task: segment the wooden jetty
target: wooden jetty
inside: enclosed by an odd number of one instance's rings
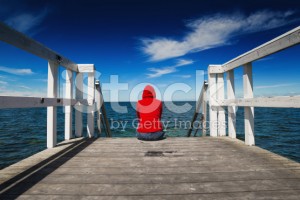
[[[7,108],[18,108],[47,107],[47,149],[8,167],[0,171],[0,199],[156,199],[285,199],[300,199],[300,164],[255,146],[254,121],[254,107],[267,107],[300,108],[300,96],[271,97],[254,97],[252,73],[252,62],[300,43],[300,26],[264,44],[221,65],[209,65],[208,72],[208,82],[203,84],[202,91],[198,100],[192,123],[196,120],[201,106],[203,111],[200,116],[203,121],[202,134],[211,136],[205,137],[168,138],[164,140],[155,142],[143,142],[133,138],[110,138],[109,124],[105,114],[100,82],[96,81],[95,86],[95,66],[91,64],[77,64],[46,47],[40,43],[14,30],[0,22],[0,40],[47,60],[48,64],[48,92],[47,97],[20,97],[0,96],[0,109]],[[57,106],[65,106],[65,141],[57,145]],[[236,140],[236,106],[243,107],[244,111],[245,141]],[[243,80],[244,98],[235,98],[234,68],[243,67]],[[63,98],[58,97],[58,66],[66,67],[65,93]],[[108,138],[94,138],[95,124],[95,113],[97,113],[97,120],[98,130],[101,131],[101,123],[106,129]],[[82,138],[83,127],[82,110],[87,110],[87,132],[88,138]],[[83,91],[83,77],[86,73],[88,77],[87,91]],[[72,108],[75,108],[75,131],[73,129]],[[83,98],[83,93],[87,93],[87,99]],[[192,135],[192,128],[187,135]],[[209,108],[206,114],[207,103]],[[207,131],[205,122],[208,122]],[[76,93],[72,94],[74,88]]]
[[[146,142],[131,138],[85,139],[78,139],[69,143],[64,142],[56,148],[48,149],[9,167],[1,171],[1,199],[12,199],[16,198],[25,199],[181,199],[269,199],[299,199],[300,193],[300,164],[260,148],[248,146],[239,140],[226,137],[215,138],[211,137],[194,137],[192,138],[169,138],[156,142]]]

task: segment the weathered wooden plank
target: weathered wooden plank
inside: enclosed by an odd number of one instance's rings
[[[115,162],[111,161],[111,162],[100,163],[96,162],[86,162],[82,161],[80,162],[70,161],[64,164],[60,162],[56,162],[57,165],[53,165],[56,167],[56,166],[67,167],[71,168],[72,167],[82,168],[89,167],[110,167],[114,165],[116,167],[127,167],[131,168],[147,166],[152,167],[161,167],[161,168],[167,165],[170,167],[184,167],[188,166],[195,167],[209,167],[213,164],[218,165],[225,165],[229,163],[230,162],[214,161],[206,161],[196,160],[192,161],[187,159],[186,160],[182,159],[182,160],[169,161],[163,160],[151,160],[138,162],[121,161]],[[241,167],[246,166],[250,168],[248,169],[256,169],[262,167],[286,167],[284,168],[300,167],[297,165],[277,163],[266,162],[257,164],[249,164],[249,162],[243,163],[237,161],[233,162],[233,160],[230,160],[232,165],[236,165],[236,167]],[[188,165],[185,163],[189,163]]]
[[[188,172],[193,174],[202,173],[219,173],[230,172],[234,173],[236,172],[240,172],[255,171],[253,172],[262,171],[276,171],[280,170],[291,171],[300,170],[300,167],[299,167],[269,166],[268,165],[251,167],[251,169],[237,169],[236,167],[228,166],[190,166],[184,165],[186,166],[166,167],[167,166],[161,167],[137,167],[133,169],[132,167],[101,167],[75,168],[77,167],[61,167],[53,171],[54,168],[45,168],[37,174],[47,174],[50,172],[53,174],[58,174],[62,175],[67,174],[89,174],[112,175],[120,175],[125,174],[129,175],[142,174],[184,174]],[[15,174],[12,170],[10,174]]]
[[[162,153],[159,151],[148,151],[144,153],[144,156],[138,157],[128,157],[124,158],[120,157],[113,157],[109,159],[105,158],[89,157],[78,157],[76,156],[70,159],[68,163],[75,163],[84,161],[87,163],[93,163],[100,166],[104,164],[105,165],[109,164],[110,162],[129,163],[135,164],[136,163],[140,164],[141,163],[147,164],[149,162],[150,166],[155,165],[156,167],[160,163],[164,164],[173,163],[183,164],[187,161],[190,161],[191,165],[194,162],[200,164],[212,164],[224,162],[239,162],[240,164],[251,163],[251,161],[258,161],[261,163],[253,163],[252,165],[268,163],[272,163],[276,164],[285,163],[282,161],[275,161],[272,159],[267,160],[262,158],[253,158],[255,157],[249,158],[244,158],[240,157],[238,160],[233,157],[227,155],[225,156],[218,156],[215,154],[208,156],[200,156],[196,155],[192,156],[186,156],[183,154],[176,154],[173,157],[172,153]],[[151,164],[151,160],[152,161],[156,162]],[[98,163],[106,161],[104,163]],[[243,154],[246,156],[247,154]],[[70,157],[66,157],[67,159]],[[285,162],[288,163],[290,162]]]
[[[11,28],[5,24],[1,22],[0,23],[0,40],[28,52],[33,54],[46,60],[54,62],[71,70],[77,72],[77,64],[59,54],[52,50],[46,47],[42,44],[17,31]]]
[[[241,162],[247,162],[251,163],[251,161],[258,161],[262,163],[292,163],[288,160],[282,160],[278,159],[278,160],[273,157],[266,158],[270,156],[267,154],[260,156],[260,154],[250,153],[243,153],[235,155],[231,155],[230,153],[224,154],[220,154],[220,152],[216,152],[206,155],[200,154],[196,154],[189,155],[188,151],[184,152],[163,151],[158,151],[152,150],[154,151],[146,151],[142,153],[144,154],[139,154],[140,156],[129,156],[123,157],[127,154],[116,154],[111,156],[111,158],[91,156],[81,156],[77,154],[75,157],[62,157],[74,162],[84,160],[87,162],[98,162],[96,161],[103,162],[117,161],[124,162],[122,161],[133,162],[137,162],[158,161],[173,162],[177,161],[179,162],[187,160],[196,161],[200,163],[208,161],[217,162],[230,162],[230,160],[238,160]],[[248,160],[244,156],[249,156]],[[41,159],[38,156],[37,159]]]
[[[228,192],[239,192],[281,190],[287,190],[294,189],[299,190],[300,188],[299,180],[295,179],[286,179],[281,181],[267,180],[230,181],[218,182],[191,183],[161,184],[67,184],[69,185],[61,184],[48,184],[40,183],[34,186],[27,190],[24,194],[32,194],[36,195],[47,194],[74,195],[144,195],[150,195],[157,194],[155,195],[168,194],[192,194]],[[9,194],[15,194],[22,190],[22,188],[15,188],[15,190],[9,191],[8,195]]]
[[[300,174],[296,175],[292,172],[288,173],[283,170],[275,170],[273,171],[262,171],[254,172],[256,171],[236,172],[210,173],[191,173],[169,174],[135,174],[129,175],[125,174],[115,175],[107,174],[109,175],[95,174],[68,174],[60,175],[56,174],[48,176],[40,181],[41,183],[58,184],[144,184],[157,184],[162,183],[162,184],[185,183],[197,183],[210,182],[231,181],[254,180],[262,180],[266,179],[271,180],[277,180],[281,181],[287,179],[300,179]],[[26,180],[26,182],[30,182],[40,179],[36,176],[29,180]]]
[[[62,199],[69,200],[96,200],[94,199],[101,200],[128,200],[126,199],[135,200],[151,200],[155,199],[160,200],[200,200],[198,199],[205,200],[217,199],[228,200],[283,200],[281,199],[290,200],[299,200],[300,190],[277,190],[275,191],[269,191],[235,192],[214,193],[198,194],[183,194],[177,195],[179,194],[168,195],[164,194],[158,195],[153,194],[151,195],[129,195],[125,196],[115,195],[109,196],[75,195],[23,195],[19,196],[13,195],[7,195],[2,197],[5,199],[14,199],[19,198],[17,199],[42,200],[49,200],[47,199],[58,200]]]
[[[193,137],[190,139],[186,139],[189,137],[182,137],[179,139],[178,139],[174,137],[168,137],[167,140],[153,141],[142,141],[131,137],[131,138],[129,141],[128,139],[124,139],[124,142],[120,141],[119,138],[115,139],[116,138],[109,139],[105,138],[101,138],[101,140],[93,142],[95,143],[93,144],[109,142],[106,144],[108,145],[113,144],[124,145],[128,146],[128,144],[139,144],[147,145],[165,144],[178,144],[188,146],[190,146],[186,144],[203,144],[207,143],[202,139],[199,139],[199,137]],[[212,140],[211,139],[210,144],[217,144],[218,142],[218,140]],[[221,145],[223,144],[218,143]]]
[[[205,148],[218,150],[219,149],[224,149],[228,148],[233,149],[228,145],[222,144],[221,143],[219,147],[218,144],[210,144],[212,145],[206,144],[190,144],[189,146],[185,145],[175,144],[174,145],[166,143],[161,143],[161,145],[147,145],[144,143],[140,144],[132,144],[129,146],[130,144],[126,145],[130,147],[127,148],[129,149],[133,149],[138,148],[142,149],[153,148],[160,148],[164,149],[171,148],[182,148],[182,150],[189,149],[193,149],[193,147],[198,148],[204,150]],[[100,148],[103,149],[109,149],[110,147],[115,148],[113,147],[121,149],[127,146],[125,145],[117,144],[116,145],[112,145],[108,144],[103,146],[104,143],[100,143],[96,144],[92,144],[90,148],[86,150],[91,150]]]
[[[225,152],[223,151],[219,151],[214,154],[210,152],[203,152],[197,151],[193,150],[195,151],[186,151],[184,152],[180,151],[176,151],[171,155],[174,156],[184,156],[188,157],[199,156],[204,158],[213,157],[219,158],[224,157],[224,158],[231,157],[239,158],[240,157],[244,157],[245,154],[238,151],[229,151]],[[76,157],[97,157],[106,158],[133,157],[140,157],[145,156],[145,152],[107,152],[109,153],[101,152],[95,152],[91,153],[86,151],[82,151],[82,152],[75,154],[70,154],[71,157],[76,155]],[[255,156],[257,155],[255,154],[250,154],[250,153],[246,155]],[[271,159],[277,159],[273,157],[268,155]],[[45,158],[49,155],[44,155]]]
[[[24,178],[2,193],[6,197],[15,198],[17,194],[22,194],[21,198],[53,198],[77,197],[84,198],[117,198],[130,197],[148,198],[153,197],[165,199],[165,198],[182,199],[186,197],[198,199],[203,195],[207,195],[211,198],[235,197],[240,199],[252,197],[256,199],[262,198],[271,199],[285,194],[285,199],[296,198],[300,189],[300,164],[254,146],[247,146],[241,141],[225,137],[219,138],[206,137],[204,138],[175,138],[169,138],[163,141],[155,142],[142,142],[132,138],[124,139],[125,143],[121,144],[122,139],[117,138],[90,140],[83,142],[83,146],[79,145],[58,156],[55,160],[43,165],[33,173]],[[31,162],[36,163],[45,158],[46,152],[51,152],[47,150],[41,154],[0,171],[0,181],[4,181],[13,176],[19,176],[20,171],[30,169]],[[170,150],[175,149],[176,152],[164,152],[162,157],[146,156],[147,150],[163,151],[162,149]],[[115,153],[102,153],[104,151],[114,149]],[[277,192],[278,196],[272,196],[270,191]],[[11,184],[12,182],[6,180],[6,184]],[[281,193],[281,191],[291,191],[288,193]],[[171,147],[174,141],[175,146]]]
[[[298,164],[291,164],[288,162],[277,161],[273,161],[269,160],[265,161],[262,159],[257,159],[251,158],[247,163],[245,158],[239,162],[233,157],[226,160],[223,158],[218,158],[222,161],[214,161],[218,157],[210,156],[204,160],[194,157],[187,157],[183,159],[170,159],[172,158],[163,159],[155,158],[157,159],[145,158],[141,158],[140,160],[130,157],[127,159],[122,159],[121,157],[110,159],[106,157],[102,159],[91,159],[91,157],[81,157],[81,159],[76,159],[76,160],[69,158],[64,158],[57,162],[47,167],[54,167],[58,166],[68,168],[76,167],[79,168],[84,168],[89,167],[93,168],[100,167],[104,168],[111,165],[116,168],[125,167],[141,167],[145,165],[148,167],[163,168],[166,164],[169,167],[186,167],[188,162],[190,167],[209,167],[212,165],[225,165],[229,163],[235,164],[237,168],[246,165],[248,166],[249,170],[256,169],[259,167],[274,167],[278,168],[280,167],[291,168],[295,168],[300,167]],[[27,162],[13,166],[16,168],[20,168],[31,167],[32,163]],[[68,163],[63,164],[68,160]],[[101,164],[98,162],[103,162]]]

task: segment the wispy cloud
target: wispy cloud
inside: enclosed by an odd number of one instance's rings
[[[183,66],[193,64],[194,62],[193,60],[179,59],[175,65],[171,66],[164,67],[160,68],[148,68],[148,72],[149,71],[153,73],[148,73],[147,76],[149,78],[154,78],[161,77],[163,75],[173,73],[177,71],[177,68]]]
[[[161,69],[159,68],[148,68],[149,71],[153,73],[151,73],[147,74],[148,78],[154,78],[159,77],[163,75],[172,73],[176,72],[176,68],[174,67],[165,67]]]
[[[37,26],[41,24],[44,19],[47,15],[49,10],[45,9],[44,10],[38,13],[29,13],[31,12],[23,13],[19,13],[10,17],[7,18],[4,22],[15,29],[23,33],[29,34],[32,35],[36,33],[36,30],[34,30]]]
[[[30,89],[32,88],[22,85],[18,87],[20,87],[20,88],[29,90]]]
[[[5,81],[0,81],[0,85],[6,85],[9,84]]]
[[[247,16],[237,13],[230,15],[215,15],[201,18],[197,20],[191,21],[186,25],[191,31],[184,36],[181,40],[177,40],[166,38],[150,38],[142,39],[142,50],[150,59],[150,61],[158,61],[181,56],[191,53],[213,48],[224,45],[230,44],[230,40],[235,36],[250,33],[261,31],[283,26],[291,22],[290,18],[295,14],[291,11],[283,12],[275,12],[267,10],[259,11]]]
[[[290,83],[288,84],[282,84],[268,85],[263,85],[253,87],[256,89],[266,89],[271,88],[286,87],[296,85],[298,84],[296,83]]]
[[[193,64],[195,62],[193,60],[179,59],[177,61],[177,65],[176,63],[175,67],[180,67],[181,66]]]
[[[191,78],[191,75],[174,75],[175,77],[184,78]]]
[[[0,71],[1,71],[12,74],[19,75],[30,75],[35,73],[30,69],[22,69],[10,68],[2,66],[0,66]]]

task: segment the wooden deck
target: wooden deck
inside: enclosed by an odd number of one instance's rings
[[[169,138],[165,140],[156,142],[144,142],[131,138],[98,139],[94,140],[78,139],[63,143],[53,149],[48,149],[0,171],[1,191],[1,199],[12,199],[16,198],[25,199],[163,199],[266,199],[300,199],[300,164],[257,147],[250,147],[237,140],[233,140],[225,137],[219,138],[204,137],[206,138]]]

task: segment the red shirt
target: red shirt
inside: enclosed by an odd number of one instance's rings
[[[139,120],[139,122],[137,130],[139,133],[148,133],[162,131],[163,127],[161,122],[162,108],[162,103],[160,100],[156,99],[156,95],[155,91],[153,87],[149,85],[147,85],[144,89],[142,97],[142,100],[137,101],[137,116]]]

